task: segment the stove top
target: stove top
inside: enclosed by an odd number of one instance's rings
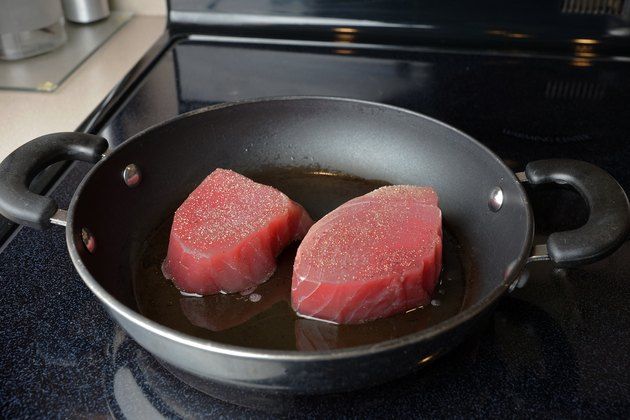
[[[63,229],[42,231],[20,229],[0,253],[0,279],[4,289],[0,299],[1,385],[3,415],[82,417],[111,416],[116,417],[287,416],[400,416],[412,414],[427,416],[595,416],[620,417],[630,413],[630,282],[630,244],[597,264],[573,269],[556,269],[549,262],[530,265],[528,280],[502,301],[482,332],[419,373],[393,383],[349,394],[320,397],[291,397],[244,394],[208,386],[160,364],[113,323],[76,274],[67,254]],[[630,172],[625,165],[630,157],[630,120],[627,105],[630,101],[630,63],[620,60],[511,54],[325,42],[196,35],[164,42],[118,105],[104,112],[101,134],[115,147],[137,132],[173,116],[214,103],[269,96],[304,95],[334,95],[382,102],[415,110],[455,126],[491,147],[515,172],[534,159],[557,157],[580,159],[594,163],[609,171],[630,193]],[[589,216],[579,196],[571,190],[548,186],[531,192],[540,242],[552,231],[576,227]],[[52,193],[62,208],[66,208],[74,190],[90,167],[81,163],[71,166]]]

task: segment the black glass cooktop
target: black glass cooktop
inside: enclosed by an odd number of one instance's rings
[[[78,277],[68,257],[62,228],[40,232],[22,228],[0,253],[0,327],[2,381],[0,387],[3,414],[73,417],[169,417],[268,416],[315,417],[469,416],[622,417],[630,413],[630,282],[630,247],[627,243],[611,257],[593,265],[572,269],[556,269],[549,262],[529,266],[529,279],[502,301],[480,334],[417,374],[389,384],[350,394],[311,398],[242,394],[202,384],[164,367],[109,320],[105,312]],[[197,36],[176,43],[167,49],[108,121],[101,133],[115,146],[148,126],[187,111],[221,102],[268,96],[305,95],[333,95],[382,102],[415,110],[447,122],[485,143],[516,171],[532,160],[554,157],[574,158],[592,162],[606,169],[630,192],[630,172],[626,163],[630,157],[630,62],[608,59],[542,57],[388,47],[340,47],[334,43],[269,41]],[[538,236],[578,226],[588,215],[578,195],[570,190],[548,187],[530,192],[535,209]],[[90,166],[75,164],[52,194],[66,208],[72,193]]]

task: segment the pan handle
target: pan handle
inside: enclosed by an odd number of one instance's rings
[[[7,156],[0,164],[0,214],[16,223],[39,229],[51,227],[51,218],[59,208],[52,198],[39,195],[29,191],[29,184],[37,174],[48,166],[56,162],[68,160],[77,160],[95,163],[99,161],[108,147],[107,139],[94,135],[74,132],[48,134],[37,138],[23,145]]]
[[[534,185],[548,183],[568,184],[577,190],[586,202],[589,209],[589,216],[586,224],[574,230],[552,233],[547,239],[547,248],[550,258],[560,266],[573,266],[585,264],[604,258],[616,250],[625,240],[630,229],[630,208],[627,197],[623,189],[612,176],[597,166],[585,162],[566,159],[550,159],[531,162],[526,166],[525,173],[530,183]]]

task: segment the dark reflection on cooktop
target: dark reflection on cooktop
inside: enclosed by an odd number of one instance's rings
[[[630,149],[625,135],[630,129],[630,120],[626,105],[630,100],[630,84],[625,76],[630,65],[603,61],[576,62],[569,58],[549,59],[478,55],[471,53],[448,54],[429,52],[380,51],[375,49],[350,49],[342,54],[333,47],[315,47],[268,46],[258,50],[246,45],[232,45],[185,42],[173,49],[173,65],[178,76],[177,83],[179,111],[183,112],[214,103],[270,96],[299,95],[321,95],[342,96],[386,103],[414,110],[442,120],[470,134],[511,162],[514,170],[521,170],[527,162],[541,158],[561,156],[594,162],[608,170],[623,183],[630,185],[629,175],[622,168],[610,166],[613,161],[608,151],[612,149],[630,158]],[[259,63],[255,72],[242,64],[249,61]]]
[[[401,51],[353,48],[340,51],[335,45],[314,47],[303,46],[181,41],[166,53],[130,99],[117,114],[103,135],[117,143],[145,128],[181,113],[218,103],[272,96],[305,95],[339,96],[381,102],[406,108],[440,119],[471,135],[494,150],[515,170],[522,170],[526,163],[533,160],[552,157],[574,158],[589,161],[606,169],[628,189],[630,185],[630,174],[622,163],[630,159],[630,144],[627,140],[630,122],[627,105],[630,101],[630,80],[627,76],[630,63],[585,59],[520,57],[422,51]],[[257,63],[253,67],[243,63]]]

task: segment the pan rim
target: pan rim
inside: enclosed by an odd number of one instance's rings
[[[68,211],[68,222],[66,228],[66,242],[72,262],[83,281],[102,304],[138,327],[177,343],[204,351],[235,357],[281,362],[309,362],[339,360],[364,357],[377,353],[387,352],[414,345],[447,332],[475,319],[493,305],[507,290],[524,268],[533,243],[534,223],[531,206],[524,188],[515,175],[492,150],[460,130],[439,120],[411,110],[383,103],[341,97],[307,96],[288,96],[268,97],[216,104],[190,111],[161,122],[145,129],[132,136],[114,150],[106,157],[93,166],[80,183],[72,197]],[[348,102],[384,108],[397,112],[413,115],[454,132],[481,149],[502,168],[510,180],[516,183],[525,207],[527,217],[524,223],[527,230],[522,249],[510,271],[488,296],[453,316],[426,329],[400,337],[368,345],[321,351],[310,351],[258,349],[220,343],[192,336],[155,322],[120,302],[102,287],[97,279],[89,273],[78,252],[78,245],[74,232],[74,214],[76,205],[91,177],[108,158],[124,149],[126,145],[142,137],[148,132],[200,113],[249,104],[284,101],[322,101],[320,100]]]

